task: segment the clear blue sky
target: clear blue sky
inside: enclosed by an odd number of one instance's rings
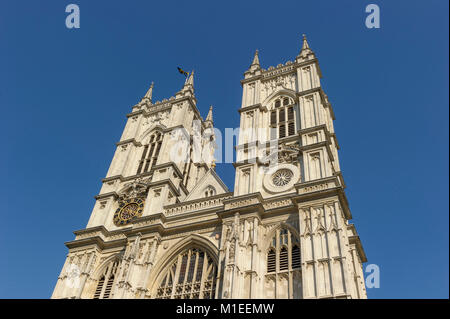
[[[299,52],[301,34],[306,33],[311,47],[317,53],[323,74],[322,82],[336,113],[335,129],[341,147],[340,158],[351,210],[370,263],[379,265],[381,272],[381,288],[367,290],[370,298],[448,298],[449,266],[449,189],[448,0],[420,1],[220,1],[20,1],[0,2],[0,105],[2,109],[0,131],[3,140],[0,161],[1,182],[0,190],[2,229],[0,233],[0,298],[50,298],[67,252],[64,242],[74,239],[72,231],[85,227],[101,185],[100,180],[105,176],[126,120],[125,116],[146,92],[151,81],[155,81],[154,100],[168,98],[181,88],[184,79],[176,70],[177,66],[196,70],[195,86],[199,110],[205,117],[210,104],[214,105],[215,125],[221,129],[238,126],[241,89],[239,81],[250,64],[255,49],[260,49],[260,61],[264,68],[294,59]],[[77,3],[81,10],[81,29],[71,31],[65,27],[65,5]],[[381,10],[381,29],[365,28],[365,5],[377,3]],[[234,188],[234,170],[231,164],[219,164],[216,170],[229,187]]]

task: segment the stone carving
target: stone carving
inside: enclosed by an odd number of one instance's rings
[[[280,162],[284,162],[289,163],[297,161],[298,155],[299,157],[300,150],[299,146],[295,144],[292,144],[288,145],[283,143],[279,146],[278,155],[278,159]]]
[[[141,177],[125,185],[125,187],[121,194],[119,196],[119,200],[125,200],[130,198],[145,197],[147,190],[148,184],[150,181],[149,179],[145,179]]]

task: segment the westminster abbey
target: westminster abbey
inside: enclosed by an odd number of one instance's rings
[[[334,115],[333,108],[320,85],[321,71],[315,54],[304,36],[300,51],[293,61],[264,69],[260,65],[258,51],[242,80],[242,104],[238,111],[240,115],[240,132],[236,149],[234,190],[229,190],[216,172],[214,158],[215,140],[212,107],[204,120],[199,112],[194,91],[194,72],[188,73],[182,89],[173,96],[156,102],[152,101],[153,84],[140,102],[132,107],[106,176],[102,184],[86,228],[74,232],[75,239],[66,243],[68,253],[51,298],[115,299],[120,298],[153,299],[234,298],[284,298],[289,299],[366,298],[363,267],[366,257],[354,225],[349,222],[352,218],[345,192],[345,185],[338,158],[339,146],[333,125]],[[173,156],[179,154],[180,145],[185,145],[187,156]],[[209,138],[197,139],[198,131]]]

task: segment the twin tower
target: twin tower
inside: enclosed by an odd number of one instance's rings
[[[304,36],[302,48],[295,61],[264,69],[260,65],[257,51],[241,83],[243,90],[240,112],[240,131],[236,153],[234,190],[230,191],[216,173],[214,160],[207,160],[197,153],[213,154],[215,141],[212,108],[204,121],[199,112],[194,92],[194,73],[189,74],[182,89],[172,97],[153,103],[152,98],[153,84],[140,102],[132,107],[106,177],[102,181],[102,186],[86,228],[74,232],[75,240],[66,243],[69,252],[51,298],[162,298],[166,299],[223,298],[280,298],[301,299],[324,298],[366,298],[362,263],[366,262],[366,257],[354,225],[348,222],[352,217],[344,191],[345,185],[340,169],[338,155],[339,146],[333,127],[334,113],[331,105],[320,84],[321,73],[317,59]],[[196,135],[205,135],[209,138],[196,139]]]

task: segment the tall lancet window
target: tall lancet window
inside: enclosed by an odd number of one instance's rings
[[[150,171],[151,167],[155,165],[161,148],[163,135],[159,132],[154,132],[150,137],[149,144],[145,145],[139,163],[137,174],[145,173]]]
[[[296,131],[295,116],[294,109],[295,105],[293,99],[286,97],[281,97],[274,101],[272,110],[270,113],[270,119],[271,139],[282,138],[289,136],[295,135]]]
[[[96,289],[94,293],[93,299],[108,299],[112,297],[114,283],[117,276],[119,265],[119,261],[115,260],[108,264],[108,265],[104,270],[98,281]]]
[[[300,248],[299,239],[286,228],[282,228],[277,230],[275,234],[272,238],[267,253],[267,261],[266,276],[267,286],[265,287],[266,291],[266,297],[271,298],[292,298],[296,299],[301,298],[302,294],[301,281],[301,269]]]
[[[196,248],[192,248],[186,250],[179,255],[164,274],[156,292],[155,299],[213,299],[215,296],[216,285],[217,267],[213,259],[203,250]]]

